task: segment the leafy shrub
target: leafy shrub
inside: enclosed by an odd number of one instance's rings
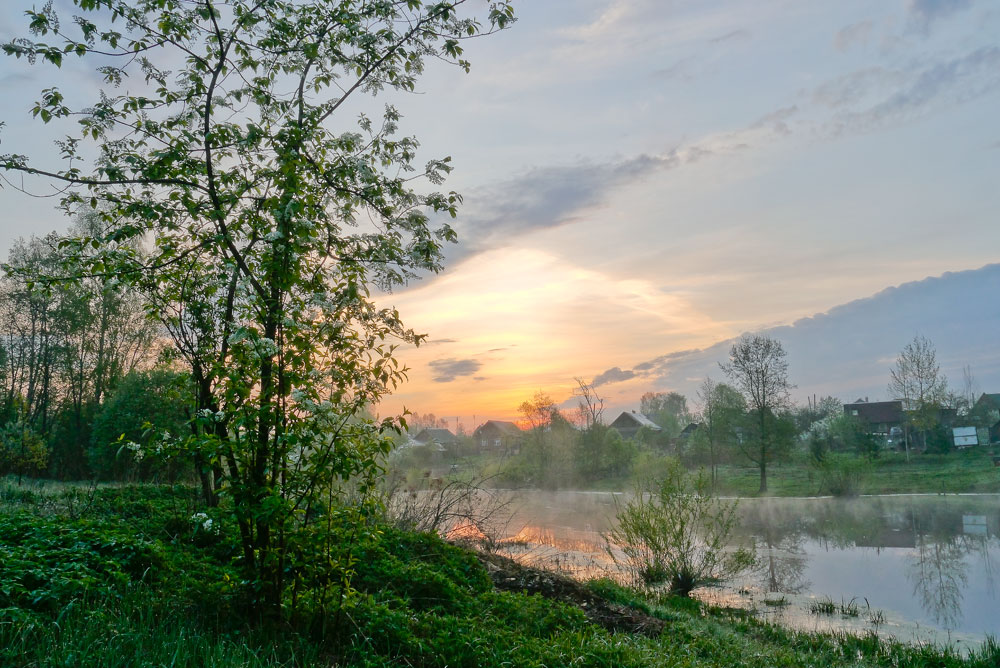
[[[148,480],[159,474],[166,474],[170,479],[179,474],[176,465],[172,469],[164,462],[141,457],[142,449],[135,452],[121,446],[127,443],[143,444],[150,441],[153,434],[158,435],[165,431],[177,437],[187,432],[189,419],[188,410],[191,403],[189,380],[186,375],[161,369],[143,372],[134,372],[125,377],[103,404],[93,423],[90,463],[95,474],[102,479],[131,479]]]
[[[666,476],[644,488],[640,486],[632,500],[617,508],[616,517],[619,525],[606,536],[608,554],[631,573],[635,582],[647,585],[668,583],[671,593],[686,597],[696,587],[729,579],[750,568],[756,562],[752,550],[745,548],[730,550],[727,543],[735,523],[737,502],[726,502],[713,497],[710,482],[703,472],[690,477],[675,460]]]
[[[816,466],[820,474],[820,491],[835,496],[855,496],[859,494],[864,477],[866,465],[865,461],[848,455],[830,453],[820,462]]]
[[[43,439],[35,433],[28,424],[19,421],[6,423],[0,430],[0,475],[15,474],[19,477],[26,475],[37,475],[46,469],[49,457],[49,452]]]

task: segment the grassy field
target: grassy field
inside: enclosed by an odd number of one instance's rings
[[[982,448],[957,451],[945,455],[911,454],[909,463],[903,453],[884,453],[881,457],[860,464],[859,490],[861,494],[935,493],[1000,493],[1000,468],[993,466],[993,449]],[[810,496],[824,493],[821,477],[816,468],[805,462],[771,464],[768,468],[768,496]],[[719,469],[720,492],[742,496],[757,496],[759,487],[759,470],[755,467],[724,466]]]
[[[586,589],[606,605],[656,618],[655,634],[611,631],[589,619],[587,608],[569,601],[497,589],[476,555],[432,536],[399,531],[386,526],[360,546],[355,589],[338,625],[300,621],[261,626],[246,619],[233,538],[220,515],[221,533],[206,535],[191,528],[191,513],[202,511],[193,490],[182,487],[57,487],[41,490],[5,484],[0,485],[0,665],[5,666],[459,666],[761,666],[997,666],[1000,648],[990,643],[966,658],[946,650],[881,642],[877,638],[796,633],[763,623],[740,612],[710,608],[686,599],[648,597],[605,581],[590,582]]]
[[[911,454],[908,462],[904,453],[886,452],[874,460],[860,459],[848,454],[846,459],[855,461],[858,471],[857,494],[879,494],[1000,493],[1000,468],[993,465],[993,456],[1000,456],[1000,450],[992,448],[974,448],[943,454]],[[807,456],[799,454],[788,461],[771,463],[768,467],[768,496],[789,497],[827,495],[831,492],[825,488],[822,474]],[[759,470],[756,466],[728,464],[719,467],[719,492],[726,495],[743,496],[759,496]],[[457,472],[450,471],[450,461],[425,468],[432,476],[471,478],[481,471],[496,472],[498,465],[495,459],[481,455],[457,460]],[[630,475],[599,480],[569,487],[602,491],[621,491],[633,489],[634,477]],[[424,472],[415,470],[414,477]]]

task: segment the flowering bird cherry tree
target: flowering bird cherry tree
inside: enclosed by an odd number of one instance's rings
[[[243,562],[261,612],[275,615],[304,581],[345,583],[351,561],[330,530],[338,507],[335,491],[350,479],[363,492],[371,486],[389,433],[400,421],[364,419],[363,412],[405,377],[393,353],[396,343],[419,341],[394,310],[377,307],[370,298],[370,287],[391,288],[419,272],[440,270],[442,244],[456,239],[452,227],[440,221],[456,214],[460,196],[433,190],[450,170],[447,158],[416,165],[417,140],[398,134],[399,112],[387,105],[379,118],[347,111],[348,99],[394,90],[412,91],[428,57],[466,68],[461,40],[507,27],[514,17],[507,0],[488,3],[479,19],[464,11],[465,0],[72,0],[75,16],[47,4],[27,13],[30,35],[2,45],[7,55],[58,66],[73,56],[92,61],[104,84],[89,103],[72,107],[56,85],[45,89],[31,112],[46,124],[69,124],[71,132],[56,143],[64,161],[61,168],[39,165],[27,155],[0,155],[2,171],[61,185],[68,213],[88,206],[101,213],[102,225],[91,235],[63,238],[60,246],[68,273],[41,281],[112,275],[139,289],[192,374],[198,408],[190,436],[169,445],[195,460],[207,502],[228,496],[241,541]],[[431,185],[418,193],[414,178]],[[325,589],[313,603],[325,606]]]

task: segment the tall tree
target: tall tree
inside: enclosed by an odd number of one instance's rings
[[[928,430],[937,422],[940,409],[948,393],[946,377],[941,372],[936,359],[936,351],[932,342],[923,336],[915,335],[913,339],[902,349],[890,371],[890,381],[888,385],[888,391],[891,396],[902,401],[907,420],[907,433],[911,427],[921,432],[924,442]],[[908,460],[910,435],[906,433],[904,440]]]
[[[395,420],[372,421],[361,414],[406,376],[393,354],[396,341],[420,341],[394,310],[377,307],[368,296],[372,284],[388,289],[421,272],[440,269],[442,244],[456,237],[442,216],[456,216],[459,195],[432,191],[451,169],[446,158],[416,166],[417,140],[397,135],[400,113],[387,105],[377,121],[346,104],[360,95],[413,90],[426,58],[434,57],[466,69],[461,40],[508,25],[514,16],[506,0],[489,3],[485,24],[459,12],[466,0],[427,3],[350,0],[73,0],[81,15],[62,21],[51,3],[28,13],[32,38],[18,38],[2,46],[6,54],[59,65],[68,54],[92,59],[106,86],[95,100],[73,109],[55,86],[45,89],[32,111],[43,121],[77,120],[77,133],[58,143],[66,164],[62,170],[37,166],[24,155],[0,155],[0,168],[59,182],[68,190],[62,205],[70,210],[83,204],[101,207],[103,227],[96,233],[61,240],[62,248],[75,268],[85,259],[89,274],[112,274],[139,287],[189,367],[195,383],[198,412],[192,436],[174,445],[198,461],[206,500],[229,493],[242,542],[243,562],[263,613],[280,611],[288,585],[304,577],[335,584],[343,579],[309,571],[313,565],[351,562],[330,531],[338,482],[353,476],[362,492],[370,487]],[[328,586],[314,603],[321,609],[340,600]],[[151,254],[138,254],[132,240],[148,238]],[[430,186],[417,193],[411,181],[420,177]]]
[[[744,397],[753,416],[757,432],[754,443],[744,443],[743,449],[748,458],[758,465],[760,473],[759,492],[767,492],[767,463],[772,460],[781,448],[782,441],[779,437],[782,431],[777,412],[788,405],[789,393],[792,386],[788,379],[788,364],[785,351],[780,341],[761,334],[745,334],[730,348],[730,361],[719,365]]]
[[[703,431],[705,442],[708,447],[712,486],[718,483],[717,468],[720,452],[724,447],[738,441],[738,431],[746,410],[746,403],[741,394],[733,388],[723,383],[717,383],[707,376],[699,389],[698,398],[702,405],[701,412],[702,427],[699,431]]]

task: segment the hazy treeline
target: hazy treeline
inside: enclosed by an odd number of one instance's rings
[[[74,275],[74,269],[64,264],[56,235],[18,240],[10,249],[0,287],[0,474],[39,475],[62,479],[103,478],[150,475],[153,471],[131,460],[126,443],[141,440],[152,429],[181,430],[187,418],[183,374],[170,370],[169,359],[159,341],[157,325],[146,314],[142,299],[112,276],[84,275],[77,281],[44,280],[37,277]],[[78,220],[73,231],[84,235],[91,221],[85,217]]]
[[[518,407],[523,436],[519,445],[501,450],[480,447],[474,438],[459,430],[457,442],[448,446],[446,454],[416,447],[398,456],[397,466],[423,470],[438,463],[476,461],[485,473],[496,476],[501,484],[550,488],[585,486],[601,480],[661,476],[672,458],[691,468],[705,468],[717,482],[719,466],[760,466],[762,456],[766,466],[793,462],[816,468],[823,491],[836,494],[857,492],[857,481],[866,461],[879,458],[890,449],[904,449],[902,442],[890,442],[857,417],[846,413],[842,400],[832,396],[812,398],[802,406],[787,401],[757,412],[734,385],[706,379],[693,400],[677,392],[648,392],[641,397],[638,412],[660,428],[641,427],[626,437],[609,425],[618,415],[605,415],[604,402],[594,387],[578,379],[577,408],[561,410],[550,396],[541,391]],[[944,454],[954,449],[950,426],[989,426],[999,419],[975,404],[975,393],[964,387],[962,391],[943,391],[912,404],[903,414],[911,451]],[[448,428],[448,422],[431,414],[410,416],[411,435],[426,427]],[[966,385],[970,385],[971,371],[967,371]]]

